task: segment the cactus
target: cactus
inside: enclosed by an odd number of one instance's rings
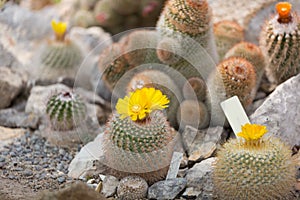
[[[139,0],[141,1],[139,10],[138,14],[142,17],[141,26],[144,27],[154,27],[158,19],[165,1],[166,0]]]
[[[92,26],[96,24],[96,21],[92,12],[87,10],[78,10],[74,15],[72,19],[72,23],[74,26],[78,26],[86,28]]]
[[[216,194],[222,199],[234,199],[245,200],[251,199],[262,200],[285,199],[292,199],[291,192],[296,181],[296,163],[292,157],[291,158],[292,153],[289,147],[276,138],[272,136],[268,138],[261,138],[266,131],[264,126],[247,124],[242,127],[242,132],[237,134],[245,139],[232,139],[227,143],[223,147],[217,154],[218,159],[214,167],[213,177]]]
[[[148,185],[146,181],[140,177],[136,176],[129,176],[124,178],[120,181],[120,182],[117,189],[117,194],[120,199],[125,200],[131,200],[142,199],[146,198],[147,195]]]
[[[104,142],[103,146],[105,154],[105,164],[109,167],[114,169],[115,175],[123,177],[131,174],[135,174],[143,178],[147,181],[151,182],[159,180],[166,175],[171,159],[176,138],[176,133],[173,128],[171,128],[162,111],[158,110],[166,107],[166,104],[170,101],[160,91],[153,88],[143,88],[135,91],[123,99],[119,99],[116,108],[119,115],[113,115],[107,124],[104,136]]]
[[[158,44],[156,52],[158,57],[160,61],[166,64],[172,64],[177,63],[180,59],[182,57],[178,56],[182,54],[180,44],[175,39],[171,38],[163,38]]]
[[[75,129],[86,117],[86,107],[84,103],[78,95],[71,92],[63,92],[58,94],[54,95],[48,100],[46,108],[46,112],[48,116],[51,123],[52,127],[53,130],[62,131],[66,131]]]
[[[299,54],[300,48],[300,43],[299,16],[295,13],[290,11],[292,6],[289,2],[281,2],[276,5],[277,14],[270,19],[264,26],[260,36],[260,46],[262,50],[265,54],[267,64],[266,67],[266,74],[269,80],[273,83],[279,84],[283,82],[293,76],[299,74],[300,70],[300,58]]]
[[[225,20],[214,24],[214,34],[216,42],[217,49],[220,59],[223,59],[224,56],[228,50],[236,44],[244,40],[244,31],[242,27],[237,23],[233,21]]]
[[[140,6],[140,1],[132,0],[110,0],[111,8],[117,12],[118,14],[123,15],[129,15],[137,12]]]
[[[229,50],[226,54],[224,58],[227,59],[231,57],[240,57],[244,58],[250,62],[253,66],[255,68],[257,80],[256,88],[258,88],[260,84],[261,80],[265,70],[265,59],[263,54],[260,48],[254,44],[246,42],[242,42],[237,44]]]
[[[191,0],[169,0],[166,4],[157,24],[157,28],[159,32],[162,39],[167,38],[172,38],[177,40],[177,42],[182,50],[187,56],[191,53],[195,53],[195,48],[192,43],[198,42],[208,53],[213,59],[216,63],[218,60],[218,56],[216,50],[212,28],[211,20],[212,16],[211,9],[208,4],[206,0],[201,0],[197,1]],[[177,65],[170,65],[176,69]],[[208,59],[207,57],[202,59]]]
[[[172,102],[166,110],[167,111],[168,121],[171,123],[173,127],[177,126],[176,114],[179,104],[182,100],[183,99],[180,91],[175,82],[166,73],[156,70],[145,70],[133,76],[127,87],[128,94],[129,93],[135,91],[136,89],[140,89],[144,87],[153,87],[157,89],[162,91],[170,100]]]
[[[182,91],[184,99],[188,100],[192,100],[205,101],[206,98],[207,88],[206,84],[204,80],[197,77],[193,77],[189,79],[188,79],[184,85],[182,89]]]
[[[52,27],[55,34],[55,39],[48,41],[46,45],[39,56],[40,61],[43,67],[41,71],[40,75],[44,76],[50,79],[56,78],[63,75],[66,75],[75,77],[76,73],[76,69],[78,68],[81,63],[83,57],[82,53],[80,49],[74,42],[70,40],[65,38],[66,32],[66,24],[61,22],[55,22],[53,19],[52,23]]]
[[[52,0],[28,0],[26,1],[22,1],[21,4],[23,6],[31,9],[32,10],[40,10],[47,6],[51,5],[55,2]]]
[[[221,109],[219,104],[226,99],[236,95],[240,100],[243,106],[248,109],[254,98],[256,90],[256,75],[255,70],[251,63],[244,59],[236,57],[233,57],[228,59],[221,62],[217,67],[215,71],[210,74],[207,85],[210,93],[207,97],[208,109],[212,116],[212,124],[223,125],[222,119],[224,115]]]
[[[115,27],[120,26],[123,20],[122,19],[118,14],[117,12],[112,9],[111,0],[100,0],[96,5],[94,9],[94,15],[100,26],[111,28],[109,27]]]
[[[205,105],[205,104],[196,100],[184,100],[180,105],[177,112],[177,120],[179,125],[180,123],[180,127],[183,131],[185,127],[185,126],[189,125],[194,127],[198,129],[202,129],[208,126],[209,118],[209,114]]]

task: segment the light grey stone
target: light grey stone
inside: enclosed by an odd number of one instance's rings
[[[174,152],[172,158],[169,168],[168,173],[166,179],[171,179],[176,178],[178,173],[181,162],[181,161],[183,158],[183,153],[178,152]]]
[[[119,180],[116,177],[112,176],[106,176],[105,179],[104,179],[102,184],[103,184],[101,192],[105,197],[112,197],[115,193],[116,195],[117,188],[119,184]]]
[[[186,188],[186,189],[182,195],[182,197],[186,198],[187,199],[194,199],[198,197],[201,193],[201,191],[197,190],[196,191],[193,187],[190,187]]]
[[[23,112],[19,112],[14,109],[3,109],[5,110],[0,110],[0,126],[3,126],[13,128],[29,128],[36,129],[38,125],[39,119],[39,117],[34,114],[28,114]]]
[[[160,200],[173,199],[182,191],[185,189],[187,182],[188,181],[184,178],[174,178],[176,179],[171,179],[163,181],[160,181],[152,185],[148,190],[148,199],[156,199]]]
[[[12,69],[7,67],[0,67],[0,109],[8,107],[15,98],[21,91],[27,82],[27,75],[22,72],[16,69]]]
[[[291,145],[300,145],[300,103],[300,89],[299,91],[300,83],[300,75],[293,77],[280,85],[276,89],[272,94],[270,94],[264,102],[250,117],[251,122],[258,124],[265,125],[269,131],[265,136],[272,135],[276,136],[280,138],[284,141]]]

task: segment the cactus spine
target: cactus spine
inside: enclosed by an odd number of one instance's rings
[[[245,59],[251,63],[255,69],[256,73],[257,81],[256,88],[258,89],[260,83],[265,70],[265,59],[263,54],[260,48],[254,44],[246,42],[242,42],[237,44],[228,51],[225,56],[225,59],[227,59],[231,57],[240,57]]]
[[[244,31],[242,27],[237,23],[233,21],[232,21],[224,20],[226,21],[221,21],[215,24],[214,27],[214,34],[216,42],[217,49],[220,59],[224,59],[223,58],[228,50],[236,44],[244,40]]]
[[[123,200],[131,200],[142,199],[146,198],[147,195],[148,185],[146,181],[140,177],[136,176],[129,176],[122,179],[119,184],[117,190],[118,197]]]
[[[267,138],[251,138],[251,137],[244,140],[240,138],[230,140],[217,154],[218,159],[215,165],[213,178],[215,187],[215,191],[218,196],[223,199],[235,199],[244,200],[253,199],[262,200],[285,199],[293,199],[291,195],[291,191],[296,180],[296,163],[291,156],[292,153],[289,147],[287,146],[278,139],[273,137]],[[255,128],[249,131],[251,131],[253,135],[260,134],[260,128]],[[253,127],[258,125],[250,125],[248,124],[244,126]]]
[[[281,83],[300,72],[300,58],[299,54],[300,48],[300,43],[299,16],[295,13],[290,11],[292,6],[289,2],[281,2],[276,5],[277,14],[268,21],[264,27],[261,33],[260,40],[260,46],[266,57],[267,66],[266,67],[266,73],[270,81],[277,84]]]

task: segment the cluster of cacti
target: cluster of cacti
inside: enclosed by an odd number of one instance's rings
[[[146,181],[140,177],[138,176],[129,176],[124,178],[120,181],[120,182],[117,189],[117,194],[119,199],[126,200],[133,200],[142,199],[146,198],[148,189],[148,185]]]
[[[256,87],[258,88],[261,81],[263,75],[265,71],[265,59],[263,54],[260,48],[254,44],[247,42],[242,42],[237,44],[228,51],[225,55],[225,59],[227,59],[231,57],[239,57],[243,58],[247,60],[252,64],[255,69],[256,73],[257,81]]]
[[[222,109],[221,111],[220,103],[228,98],[236,95],[240,100],[243,106],[247,109],[254,99],[256,90],[256,76],[255,69],[250,62],[243,58],[236,57],[232,57],[221,62],[217,67],[215,71],[211,73],[208,79],[207,85],[210,93],[207,97],[208,107],[212,115],[213,115],[211,123],[216,124],[223,125],[222,118],[224,115]]]
[[[157,24],[157,28],[161,41],[158,46],[159,47],[157,53],[162,62],[168,64],[188,78],[195,76],[200,76],[196,69],[200,66],[193,66],[189,63],[184,61],[186,56],[194,55],[195,54],[200,57],[198,63],[201,67],[200,63],[206,63],[212,60],[216,62],[218,61],[218,57],[215,44],[211,22],[212,16],[211,8],[209,6],[206,0],[192,1],[194,0],[171,0],[166,3],[166,5]],[[201,54],[200,44],[204,50],[201,51],[205,51],[209,54]],[[178,60],[176,57],[177,52],[182,58]],[[174,52],[166,53],[171,50]]]
[[[293,199],[291,191],[292,191],[296,180],[296,163],[292,157],[291,158],[292,153],[289,146],[286,145],[278,139],[274,137],[262,138],[261,137],[266,131],[263,126],[246,124],[238,135],[244,138],[235,139],[231,139],[218,153],[218,158],[214,168],[214,175],[213,177],[216,194],[222,199],[233,199],[246,200],[251,199],[262,200],[285,199]]]
[[[48,40],[41,52],[39,59],[42,66],[40,70],[41,72],[39,75],[48,79],[54,79],[64,75],[71,77],[75,77],[77,70],[81,63],[83,58],[83,54],[80,48],[72,41],[66,37],[66,31],[67,27],[65,23],[53,21],[52,22],[52,27],[55,34],[55,39]]]
[[[214,24],[214,34],[216,42],[217,49],[220,59],[224,59],[223,58],[228,50],[236,44],[244,40],[244,31],[242,27],[237,23],[233,21],[224,20]]]
[[[278,84],[283,82],[293,76],[299,74],[300,70],[300,58],[299,54],[300,50],[300,38],[299,29],[300,25],[299,17],[296,13],[291,11],[292,4],[286,2],[281,2],[276,5],[277,14],[270,19],[268,21],[263,28],[260,38],[260,46],[262,50],[266,57],[266,72],[267,76],[271,82]]]
[[[142,88],[144,89],[139,89],[124,98],[119,100],[116,106],[119,115],[113,115],[106,126],[106,130],[104,134],[104,142],[103,147],[105,154],[105,164],[114,170],[115,175],[123,177],[129,174],[135,174],[143,178],[149,182],[160,180],[166,175],[171,159],[173,153],[173,149],[176,141],[176,132],[169,124],[163,112],[156,109],[163,109],[169,100],[160,91],[153,88]]]
[[[78,95],[74,93],[70,92],[63,92],[58,94],[54,95],[48,100],[46,108],[46,112],[49,118],[53,130],[62,131],[72,130],[76,128],[80,123],[86,119],[86,107],[84,103]]]
[[[80,0],[77,3],[76,10],[74,14],[76,17],[73,21],[74,25],[81,25],[87,27],[94,25],[99,25],[103,27],[110,32],[115,34],[129,29],[140,27],[154,27],[157,20],[165,0],[138,0],[140,1],[132,0],[94,0],[88,1],[84,0]],[[91,20],[91,16],[93,16],[93,20]]]

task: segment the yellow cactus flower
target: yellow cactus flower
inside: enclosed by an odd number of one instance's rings
[[[266,126],[264,126],[256,124],[250,124],[248,123],[242,126],[242,131],[236,135],[242,137],[248,141],[253,140],[257,140],[261,138],[264,134],[268,132],[268,129],[267,131]]]
[[[157,110],[161,110],[167,107],[169,102],[169,99],[165,96],[167,95],[163,95],[161,91],[154,88],[142,88],[130,93],[129,96],[125,96],[124,99],[119,99],[117,103],[116,108],[117,112],[120,114],[120,118],[123,119],[127,117],[130,117],[133,121],[142,120],[146,118],[152,111]]]
[[[63,40],[67,29],[67,24],[63,22],[57,22],[54,20],[52,20],[51,23],[52,28],[55,34],[57,39],[59,40]]]

